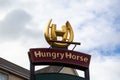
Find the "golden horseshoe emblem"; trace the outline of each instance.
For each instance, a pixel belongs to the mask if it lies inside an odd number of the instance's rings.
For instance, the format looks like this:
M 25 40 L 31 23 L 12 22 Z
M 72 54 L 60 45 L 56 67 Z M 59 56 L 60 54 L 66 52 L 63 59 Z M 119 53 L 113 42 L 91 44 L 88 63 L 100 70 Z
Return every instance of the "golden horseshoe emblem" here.
M 70 44 L 66 42 L 72 42 L 73 40 L 74 34 L 71 26 L 69 22 L 67 20 L 66 25 L 64 25 L 62 26 L 62 30 L 56 30 L 56 24 L 52 24 L 51 26 L 52 19 L 50 20 L 49 21 L 46 28 L 45 34 L 45 38 L 48 43 L 49 44 L 57 47 L 64 48 L 69 46 Z M 61 41 L 56 38 L 58 37 L 62 37 L 62 40 Z M 50 41 L 56 41 L 52 43 Z

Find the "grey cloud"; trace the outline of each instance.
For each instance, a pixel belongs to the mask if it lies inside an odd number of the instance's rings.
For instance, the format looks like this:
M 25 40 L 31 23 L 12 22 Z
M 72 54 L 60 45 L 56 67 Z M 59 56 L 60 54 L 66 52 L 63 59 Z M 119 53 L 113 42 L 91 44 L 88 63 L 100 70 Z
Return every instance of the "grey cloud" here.
M 11 3 L 10 0 L 0 0 L 0 7 L 1 7 L 9 6 L 7 5 Z
M 13 7 L 15 7 L 15 5 L 16 5 L 20 2 L 16 0 L 0 0 L 0 9 L 4 11 L 7 9 L 9 9 Z
M 3 39 L 7 38 L 8 39 L 13 39 L 18 38 L 21 34 L 26 28 L 27 27 L 25 27 L 27 23 L 28 23 L 31 18 L 31 17 L 28 13 L 23 10 L 18 10 L 20 9 L 12 11 L 11 12 L 7 14 L 7 15 L 4 19 L 4 20 L 0 22 L 0 37 Z

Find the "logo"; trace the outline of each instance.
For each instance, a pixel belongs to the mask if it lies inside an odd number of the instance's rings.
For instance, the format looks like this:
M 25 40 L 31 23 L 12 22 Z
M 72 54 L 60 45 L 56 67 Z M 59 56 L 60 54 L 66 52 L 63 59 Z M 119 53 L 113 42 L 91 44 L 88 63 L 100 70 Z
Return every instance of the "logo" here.
M 71 26 L 69 22 L 67 21 L 65 25 L 62 26 L 62 30 L 56 30 L 56 24 L 52 24 L 51 26 L 52 19 L 48 22 L 47 27 L 45 33 L 45 38 L 48 43 L 49 44 L 53 46 L 64 48 L 69 46 L 71 44 L 69 43 L 73 41 L 74 34 Z M 58 37 L 61 37 L 62 40 L 58 40 Z
M 91 56 L 87 54 L 80 52 L 69 50 L 54 49 L 50 48 L 31 48 L 29 52 L 29 56 L 32 63 L 35 64 L 42 64 L 40 65 L 44 64 L 45 66 L 45 64 L 49 65 L 47 64 L 52 65 L 61 65 L 72 67 L 76 67 L 80 68 L 80 67 L 84 68 L 88 68 L 89 66 Z

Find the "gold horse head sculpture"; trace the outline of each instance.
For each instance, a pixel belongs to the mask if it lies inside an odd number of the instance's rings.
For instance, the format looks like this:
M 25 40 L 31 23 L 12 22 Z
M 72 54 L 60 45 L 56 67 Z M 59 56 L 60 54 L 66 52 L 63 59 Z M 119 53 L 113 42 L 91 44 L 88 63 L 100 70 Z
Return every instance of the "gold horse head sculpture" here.
M 66 42 L 72 42 L 73 40 L 74 34 L 71 26 L 69 22 L 67 20 L 66 25 L 64 25 L 62 26 L 62 30 L 56 30 L 56 24 L 52 24 L 51 26 L 52 19 L 50 20 L 49 21 L 46 28 L 45 34 L 45 38 L 48 43 L 49 44 L 53 46 L 59 47 L 62 48 L 68 47 L 70 44 Z M 61 41 L 57 39 L 59 38 L 56 37 L 60 37 L 63 39 Z M 50 42 L 53 41 L 52 43 Z

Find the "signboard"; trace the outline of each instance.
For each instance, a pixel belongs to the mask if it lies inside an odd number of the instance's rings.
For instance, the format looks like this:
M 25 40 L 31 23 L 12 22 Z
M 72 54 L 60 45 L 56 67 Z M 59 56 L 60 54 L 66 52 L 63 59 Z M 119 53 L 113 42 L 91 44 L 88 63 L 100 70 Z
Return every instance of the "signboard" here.
M 36 74 L 36 80 L 86 80 L 83 78 L 78 76 L 66 74 L 60 73 L 44 73 L 40 74 Z
M 30 59 L 33 64 L 40 64 L 38 65 L 43 64 L 47 64 L 47 65 L 51 64 L 64 65 L 66 65 L 76 67 L 83 67 L 87 68 L 89 67 L 90 59 L 91 56 L 87 54 L 79 52 L 68 50 L 55 49 L 47 48 L 32 48 L 34 49 L 30 49 L 29 53 Z
M 71 50 L 65 50 L 63 49 L 68 49 L 68 46 L 71 44 L 75 44 L 75 46 L 73 49 L 77 46 L 76 45 L 80 45 L 81 44 L 77 42 L 73 42 L 74 35 L 73 30 L 71 25 L 68 20 L 65 25 L 62 26 L 62 30 L 56 30 L 56 24 L 52 24 L 51 26 L 52 19 L 48 22 L 47 27 L 45 33 L 45 38 L 48 43 L 52 48 L 31 48 L 28 53 L 29 54 L 30 64 L 30 80 L 48 80 L 46 79 L 51 80 L 89 80 L 89 68 L 90 60 L 91 56 L 87 54 L 84 53 Z M 35 65 L 54 65 L 66 67 L 70 67 L 78 69 L 83 70 L 85 75 L 85 78 L 82 78 L 77 76 L 58 74 L 39 74 L 41 75 L 37 74 L 36 76 L 35 71 Z M 62 39 L 60 40 L 59 41 L 59 36 Z

